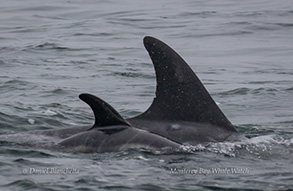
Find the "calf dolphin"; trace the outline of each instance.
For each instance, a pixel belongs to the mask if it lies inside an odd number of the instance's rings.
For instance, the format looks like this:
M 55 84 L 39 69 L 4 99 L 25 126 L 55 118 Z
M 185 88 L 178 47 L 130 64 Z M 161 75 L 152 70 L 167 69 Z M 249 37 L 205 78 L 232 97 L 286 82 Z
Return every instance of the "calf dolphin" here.
M 135 148 L 154 149 L 171 148 L 175 149 L 180 147 L 180 144 L 174 142 L 158 135 L 151 133 L 147 131 L 132 127 L 129 123 L 120 116 L 118 112 L 107 103 L 101 99 L 90 94 L 80 94 L 80 99 L 86 102 L 92 109 L 94 113 L 95 117 L 95 122 L 93 126 L 85 131 L 81 132 L 69 137 L 57 144 L 63 148 L 72 150 L 80 152 L 112 152 L 119 151 L 127 149 Z

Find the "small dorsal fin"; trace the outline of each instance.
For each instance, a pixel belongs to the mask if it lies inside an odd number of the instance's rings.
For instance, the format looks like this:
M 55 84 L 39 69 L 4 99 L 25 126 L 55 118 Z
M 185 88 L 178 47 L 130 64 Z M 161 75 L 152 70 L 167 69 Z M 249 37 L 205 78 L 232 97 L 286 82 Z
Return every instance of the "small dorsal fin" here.
M 148 52 L 155 68 L 157 84 L 156 93 L 156 98 L 154 99 L 152 104 L 147 111 L 132 119 L 146 119 L 180 121 L 186 121 L 204 123 L 209 123 L 235 132 L 236 130 L 231 123 L 222 112 L 212 98 L 199 79 L 188 65 L 174 50 L 164 43 L 155 38 L 148 36 L 144 38 L 144 45 Z
M 96 128 L 98 128 L 102 130 L 107 130 L 107 127 L 117 125 L 130 126 L 128 122 L 124 120 L 116 110 L 106 102 L 103 100 L 93 95 L 84 93 L 79 95 L 79 98 L 83 101 L 87 103 L 92 109 L 95 117 L 95 123 L 92 128 L 88 129 L 90 130 Z M 112 127 L 111 130 L 113 130 Z

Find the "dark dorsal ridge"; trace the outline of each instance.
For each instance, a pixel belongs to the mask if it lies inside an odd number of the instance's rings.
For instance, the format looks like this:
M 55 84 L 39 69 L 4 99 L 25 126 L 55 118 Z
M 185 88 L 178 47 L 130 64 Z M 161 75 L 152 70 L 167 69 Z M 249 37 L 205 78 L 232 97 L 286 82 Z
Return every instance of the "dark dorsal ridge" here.
M 92 128 L 88 129 L 91 130 L 97 128 L 102 131 L 106 131 L 108 130 L 112 132 L 116 130 L 121 130 L 126 128 L 130 126 L 128 122 L 124 120 L 116 110 L 106 102 L 103 100 L 93 95 L 84 93 L 79 95 L 79 98 L 83 101 L 87 103 L 92 109 L 95 117 L 95 123 Z M 116 125 L 122 126 L 124 127 L 114 128 L 111 126 L 118 126 Z
M 206 89 L 196 75 L 184 60 L 170 47 L 161 41 L 155 38 L 148 36 L 144 38 L 144 45 L 148 52 L 155 68 L 157 84 L 156 93 L 156 97 L 148 110 L 139 116 L 135 117 L 135 119 L 186 121 L 212 124 L 231 131 L 237 131 L 219 108 Z

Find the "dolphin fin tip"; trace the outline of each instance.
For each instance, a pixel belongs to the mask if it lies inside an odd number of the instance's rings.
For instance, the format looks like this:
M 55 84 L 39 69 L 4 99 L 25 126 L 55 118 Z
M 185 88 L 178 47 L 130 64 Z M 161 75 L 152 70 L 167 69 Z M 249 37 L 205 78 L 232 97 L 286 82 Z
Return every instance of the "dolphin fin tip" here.
M 128 122 L 123 119 L 120 115 L 113 107 L 103 100 L 93 95 L 85 93 L 83 93 L 79 95 L 80 99 L 88 104 L 92 109 L 95 116 L 95 123 L 93 127 L 90 129 L 117 125 L 130 126 Z

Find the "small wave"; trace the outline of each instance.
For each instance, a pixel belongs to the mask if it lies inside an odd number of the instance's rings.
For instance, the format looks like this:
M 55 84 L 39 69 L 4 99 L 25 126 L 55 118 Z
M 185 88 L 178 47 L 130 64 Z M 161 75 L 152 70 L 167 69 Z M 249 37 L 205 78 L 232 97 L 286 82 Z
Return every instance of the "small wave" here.
M 103 37 L 109 36 L 113 36 L 113 34 L 111 33 L 102 32 L 98 33 L 100 32 L 93 33 L 79 32 L 76 33 L 72 35 L 75 36 L 94 36 L 92 37 L 99 36 L 105 36 Z
M 189 38 L 202 38 L 207 37 L 228 36 L 238 36 L 250 34 L 254 33 L 248 30 L 242 30 L 240 31 L 224 32 L 213 32 L 202 34 L 194 34 L 182 35 L 182 37 Z
M 23 133 L 5 134 L 0 135 L 0 139 L 2 148 L 0 153 L 10 154 L 11 155 L 25 157 L 23 156 L 30 157 L 48 157 L 52 156 L 51 152 L 50 150 L 55 147 L 56 143 L 57 143 L 61 140 L 60 139 L 55 137 L 50 137 L 42 135 L 34 134 L 31 132 L 21 132 Z
M 27 179 L 22 179 L 24 180 L 17 180 L 9 183 L 5 185 L 7 187 L 11 187 L 16 188 L 16 187 L 20 188 L 24 190 L 28 190 L 32 188 L 40 188 L 40 186 L 38 184 L 31 180 Z
M 271 93 L 276 92 L 279 90 L 272 88 L 257 88 L 259 89 L 254 89 L 252 92 L 252 94 L 257 94 L 265 92 L 273 94 Z
M 221 95 L 244 95 L 248 94 L 248 92 L 252 89 L 246 88 L 238 88 L 236 89 L 235 89 L 219 93 Z
M 148 79 L 152 79 L 155 77 L 152 75 L 139 72 L 113 72 L 114 77 L 115 76 L 119 76 L 129 78 L 141 78 Z
M 121 76 L 126 77 L 136 78 L 141 76 L 141 74 L 132 72 L 114 72 L 113 74 L 116 76 L 117 75 Z
M 265 136 L 260 136 L 252 138 L 247 141 L 247 143 L 251 144 L 255 144 L 258 145 L 256 144 L 267 143 L 265 144 L 272 143 L 276 143 L 276 141 L 274 139 L 275 135 L 263 135 Z
M 3 83 L 2 88 L 3 86 L 6 87 L 2 89 L 9 88 L 20 89 L 20 90 L 28 88 L 33 88 L 35 85 L 32 83 L 27 81 L 15 79 L 11 80 L 10 80 Z
M 218 14 L 217 13 L 216 11 L 203 11 L 199 12 L 184 12 L 178 15 L 180 16 L 187 17 L 191 17 L 189 16 L 194 17 L 194 16 L 204 18 L 214 15 Z
M 46 43 L 35 46 L 36 49 L 51 49 L 62 50 L 66 50 L 70 48 L 60 46 L 54 43 L 50 43 L 46 42 Z
M 47 96 L 50 96 L 54 95 L 55 97 L 56 93 L 58 95 L 66 95 L 70 92 L 66 90 L 61 88 L 57 88 L 50 90 L 45 90 L 41 92 Z
M 48 109 L 39 113 L 49 116 L 54 116 L 58 114 L 58 113 L 50 109 Z
M 55 43 L 45 42 L 45 43 L 37 45 L 32 46 L 32 45 L 25 48 L 24 51 L 32 49 L 33 50 L 48 50 L 65 51 L 79 51 L 82 49 L 77 49 L 71 48 L 64 46 L 59 45 Z
M 252 82 L 248 82 L 248 84 L 268 84 L 275 83 L 275 81 L 250 81 Z
M 26 117 L 21 115 L 8 113 L 4 113 L 0 112 L 0 132 L 2 133 L 20 131 L 26 130 L 26 124 L 28 124 L 28 122 Z M 14 107 L 15 109 L 21 113 L 21 109 Z M 30 110 L 30 108 L 25 108 L 28 110 Z
M 236 89 L 232 89 L 234 90 L 225 91 L 218 94 L 221 95 L 225 95 L 223 96 L 232 95 L 239 95 L 256 94 L 274 94 L 274 92 L 278 92 L 280 90 L 273 88 L 259 88 L 255 89 L 245 88 L 238 88 Z
M 16 79 L 12 79 L 14 80 L 8 80 L 1 84 L 0 93 L 5 99 L 5 97 L 8 98 L 11 96 L 16 94 L 17 93 L 24 97 L 31 92 L 28 92 L 34 90 L 39 86 L 37 84 L 24 80 Z
M 27 149 L 21 149 L 17 148 L 15 149 L 6 149 L 5 153 L 8 154 L 10 154 L 16 156 L 20 156 L 21 158 L 18 158 L 13 161 L 15 162 L 25 164 L 31 163 L 27 160 L 22 158 L 24 157 L 26 157 L 47 158 L 55 156 L 53 155 L 46 150 Z M 36 163 L 35 161 L 34 163 Z
M 0 65 L 5 65 L 6 63 L 4 61 L 0 60 Z
M 275 25 L 283 27 L 293 27 L 293 23 L 274 23 Z

